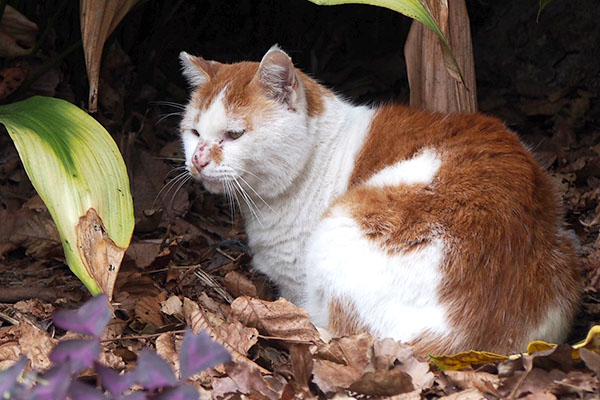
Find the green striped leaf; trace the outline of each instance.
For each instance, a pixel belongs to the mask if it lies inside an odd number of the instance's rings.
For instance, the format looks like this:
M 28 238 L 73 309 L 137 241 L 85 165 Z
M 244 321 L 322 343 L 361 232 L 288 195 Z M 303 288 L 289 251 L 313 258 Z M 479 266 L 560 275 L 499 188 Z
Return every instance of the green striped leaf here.
M 33 97 L 21 102 L 0 106 L 0 122 L 4 124 L 15 145 L 30 180 L 47 207 L 60 233 L 66 259 L 70 268 L 94 295 L 104 291 L 110 298 L 123 255 L 130 242 L 134 224 L 133 207 L 126 167 L 118 148 L 109 133 L 89 115 L 70 103 L 59 99 L 43 97 Z

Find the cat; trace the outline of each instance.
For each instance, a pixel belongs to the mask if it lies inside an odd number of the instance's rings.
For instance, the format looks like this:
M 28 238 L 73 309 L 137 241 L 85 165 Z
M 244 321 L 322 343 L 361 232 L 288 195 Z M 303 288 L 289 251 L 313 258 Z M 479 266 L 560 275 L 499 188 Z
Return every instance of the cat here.
M 564 340 L 579 305 L 581 288 L 575 244 L 563 227 L 560 199 L 547 176 L 516 135 L 495 118 L 478 114 L 439 114 L 397 105 L 372 107 L 352 105 L 293 66 L 290 57 L 275 45 L 257 62 L 224 64 L 181 52 L 183 72 L 193 90 L 180 125 L 187 169 L 209 192 L 226 195 L 241 207 L 255 268 L 268 276 L 278 287 L 282 296 L 307 310 L 314 324 L 337 336 L 363 332 L 411 343 L 418 354 L 444 354 L 471 349 L 505 353 L 524 351 L 529 340 L 539 339 L 557 343 Z

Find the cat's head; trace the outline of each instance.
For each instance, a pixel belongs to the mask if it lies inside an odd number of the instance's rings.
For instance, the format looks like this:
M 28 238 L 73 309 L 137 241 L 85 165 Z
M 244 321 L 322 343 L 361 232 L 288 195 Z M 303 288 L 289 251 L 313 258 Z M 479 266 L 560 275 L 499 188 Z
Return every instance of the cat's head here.
M 241 186 L 248 194 L 258 194 L 263 197 L 274 197 L 285 191 L 307 163 L 315 140 L 307 129 L 309 114 L 305 84 L 300 72 L 296 70 L 287 54 L 274 45 L 265 55 L 260 63 L 246 62 L 227 64 L 211 61 L 182 52 L 180 56 L 183 67 L 183 73 L 193 88 L 191 99 L 186 108 L 181 124 L 181 133 L 187 167 L 193 177 L 203 183 L 206 189 L 214 193 L 225 193 Z

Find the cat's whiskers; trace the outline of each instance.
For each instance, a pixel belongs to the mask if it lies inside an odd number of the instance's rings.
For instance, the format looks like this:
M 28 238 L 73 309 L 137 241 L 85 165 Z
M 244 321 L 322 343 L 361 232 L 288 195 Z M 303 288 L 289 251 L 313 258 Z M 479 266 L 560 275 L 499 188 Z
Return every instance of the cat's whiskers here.
M 184 110 L 186 109 L 186 106 L 183 104 L 178 103 L 169 101 L 154 101 L 150 103 L 154 105 L 161 105 L 168 106 L 179 109 Z
M 275 211 L 256 191 L 241 175 L 238 175 L 238 178 L 241 179 L 244 184 L 257 196 L 259 200 L 263 202 L 267 208 L 273 212 L 275 212 Z
M 239 170 L 252 176 L 258 180 L 262 182 L 264 182 L 264 180 L 255 174 L 251 172 L 240 167 L 236 167 L 234 168 L 233 168 L 237 175 L 240 176 L 240 174 L 235 170 Z
M 263 226 L 261 218 L 262 214 L 254 201 L 251 197 L 241 185 L 237 179 L 235 175 L 230 173 L 229 175 L 232 179 L 231 182 L 235 184 L 234 187 L 241 196 L 244 201 L 248 207 L 249 211 L 261 226 Z
M 221 181 L 223 189 L 223 190 L 225 194 L 229 209 L 232 220 L 232 225 L 234 224 L 235 218 L 235 209 L 233 201 L 232 194 L 227 181 L 223 180 Z
M 163 121 L 165 119 L 174 116 L 184 117 L 184 112 L 182 111 L 180 112 L 176 112 L 164 114 L 162 114 L 155 124 L 157 125 Z
M 173 194 L 169 203 L 168 211 L 169 210 L 173 209 L 172 208 L 173 203 L 176 196 L 179 191 L 184 185 L 192 179 L 192 177 L 190 174 L 186 174 L 183 179 L 181 179 L 179 184 Z
M 180 162 L 182 163 L 186 161 L 185 158 L 179 157 L 153 157 L 153 159 L 160 160 L 164 160 L 171 161 Z M 184 165 L 183 165 L 172 169 L 174 170 L 181 169 L 185 169 L 188 167 Z
M 153 203 L 153 207 L 156 207 L 157 202 L 161 199 L 161 195 L 165 196 L 181 181 L 186 179 L 186 177 L 191 177 L 187 169 L 177 175 L 163 186 L 156 196 Z M 178 166 L 175 170 L 180 169 Z

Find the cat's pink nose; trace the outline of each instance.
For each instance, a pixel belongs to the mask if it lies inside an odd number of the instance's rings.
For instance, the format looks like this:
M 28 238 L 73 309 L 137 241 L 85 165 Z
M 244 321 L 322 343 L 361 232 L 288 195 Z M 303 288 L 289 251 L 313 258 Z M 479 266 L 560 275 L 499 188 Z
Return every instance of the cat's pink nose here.
M 203 145 L 198 148 L 197 148 L 192 157 L 192 163 L 197 170 L 200 171 L 210 163 L 210 159 L 209 156 L 208 151 L 205 151 L 207 145 Z

